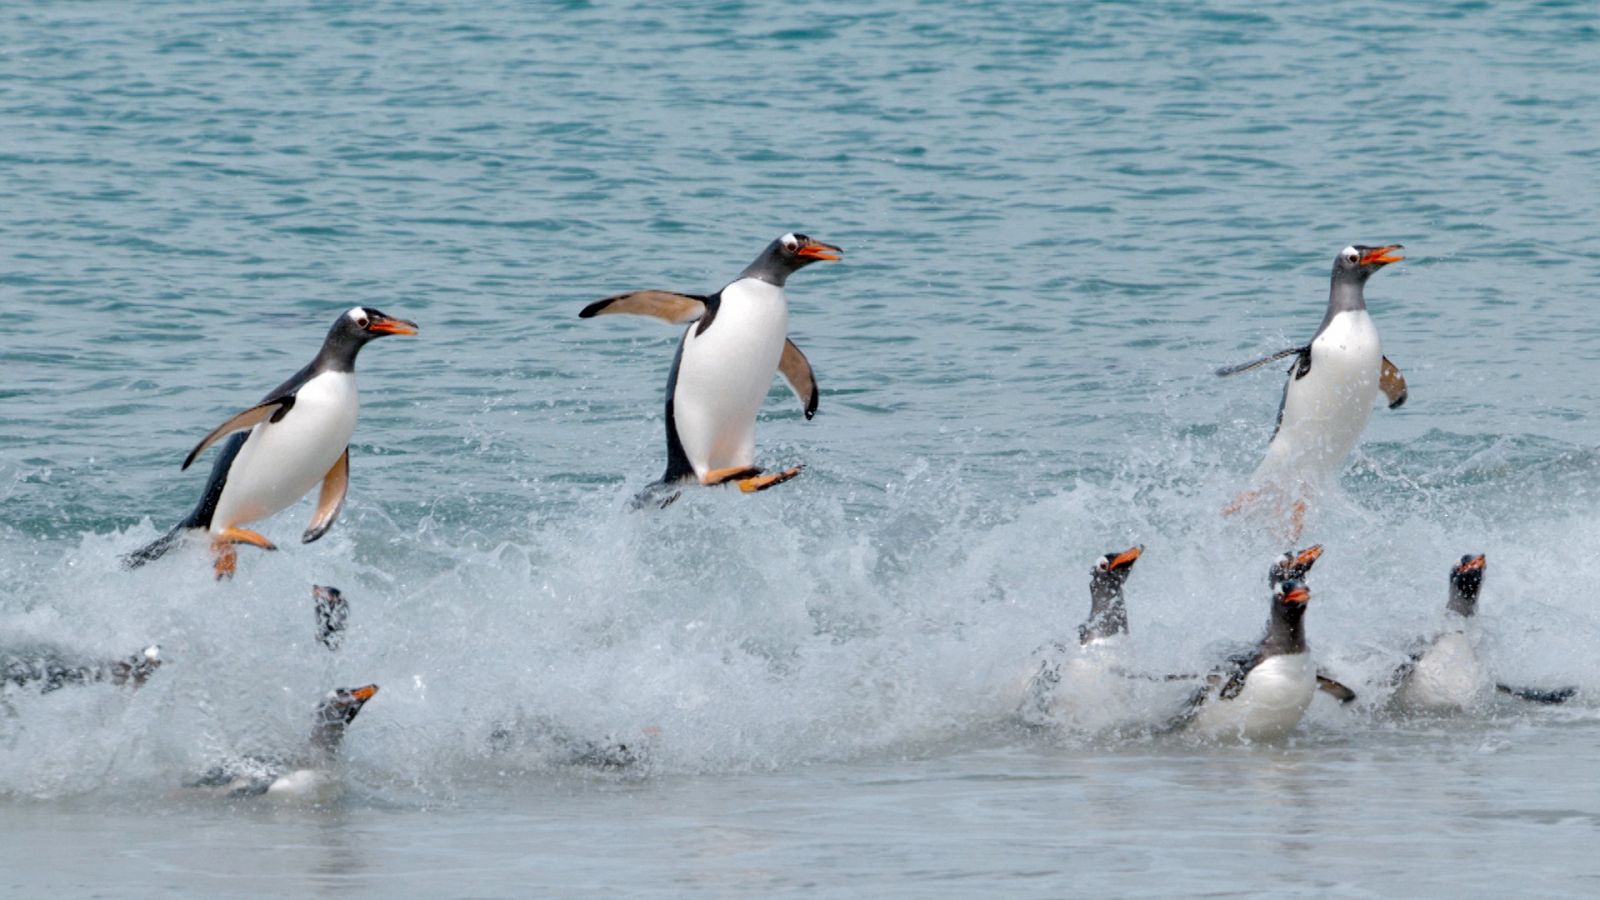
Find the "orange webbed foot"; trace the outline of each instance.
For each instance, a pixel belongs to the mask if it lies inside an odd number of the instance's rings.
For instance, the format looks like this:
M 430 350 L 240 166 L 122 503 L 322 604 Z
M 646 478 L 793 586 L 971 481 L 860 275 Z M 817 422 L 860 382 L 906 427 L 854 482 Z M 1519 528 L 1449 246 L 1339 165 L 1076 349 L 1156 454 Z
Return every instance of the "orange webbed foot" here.
M 719 485 L 727 482 L 759 475 L 762 469 L 754 466 L 744 466 L 742 467 L 729 467 L 710 470 L 701 478 L 701 483 L 708 486 Z
M 764 490 L 782 483 L 795 477 L 801 473 L 803 466 L 795 466 L 782 472 L 740 479 L 737 483 L 741 492 L 750 493 Z

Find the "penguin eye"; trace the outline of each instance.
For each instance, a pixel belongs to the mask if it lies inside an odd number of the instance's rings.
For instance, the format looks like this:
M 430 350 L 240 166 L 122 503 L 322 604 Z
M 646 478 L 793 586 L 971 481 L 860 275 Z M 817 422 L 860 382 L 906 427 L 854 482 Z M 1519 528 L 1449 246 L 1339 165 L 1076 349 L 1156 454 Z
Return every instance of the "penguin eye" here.
M 1099 571 L 1108 571 L 1109 567 L 1108 559 L 1103 558 L 1097 561 L 1096 568 Z
M 793 238 L 787 238 L 784 242 L 785 250 L 794 251 L 799 247 L 798 241 Z
M 364 315 L 356 318 L 356 324 L 360 327 L 364 329 L 368 327 L 371 321 Z
M 1345 254 L 1345 258 L 1347 262 L 1354 263 L 1358 261 L 1358 255 L 1353 249 Z

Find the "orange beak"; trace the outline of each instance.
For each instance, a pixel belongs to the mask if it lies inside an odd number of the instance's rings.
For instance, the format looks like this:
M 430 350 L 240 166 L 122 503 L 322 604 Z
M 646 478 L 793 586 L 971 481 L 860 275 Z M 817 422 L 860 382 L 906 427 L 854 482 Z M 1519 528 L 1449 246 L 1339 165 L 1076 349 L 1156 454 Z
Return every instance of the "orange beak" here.
M 1399 244 L 1370 249 L 1360 258 L 1360 265 L 1386 265 L 1403 260 L 1404 256 L 1396 255 L 1391 255 L 1391 251 L 1402 249 L 1402 245 Z
M 1287 603 L 1305 603 L 1309 601 L 1310 595 L 1310 590 L 1302 585 L 1284 594 L 1283 601 Z
M 812 240 L 795 250 L 796 254 L 800 256 L 829 261 L 836 261 L 841 258 L 839 254 L 843 252 L 841 248 Z
M 1140 556 L 1144 548 L 1143 545 L 1138 545 L 1120 554 L 1110 561 L 1108 568 L 1112 570 L 1119 570 L 1132 565 Z
M 359 700 L 364 702 L 368 700 L 378 692 L 379 688 L 377 685 L 373 684 L 351 690 L 350 694 Z
M 1323 552 L 1323 545 L 1314 545 L 1299 552 L 1296 556 L 1294 562 L 1297 567 L 1305 567 L 1310 565 L 1319 559 Z
M 401 319 L 391 318 L 375 319 L 369 323 L 367 330 L 371 332 L 402 335 L 414 335 L 418 333 L 418 326 L 413 322 Z
M 1463 572 L 1484 570 L 1486 563 L 1486 555 L 1480 554 L 1473 558 L 1460 564 L 1457 570 Z

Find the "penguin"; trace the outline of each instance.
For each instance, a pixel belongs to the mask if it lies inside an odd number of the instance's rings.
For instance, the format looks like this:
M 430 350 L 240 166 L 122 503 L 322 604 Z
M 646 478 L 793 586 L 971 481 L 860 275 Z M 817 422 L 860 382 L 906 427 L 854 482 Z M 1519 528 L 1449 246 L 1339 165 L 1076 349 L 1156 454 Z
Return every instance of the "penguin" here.
M 235 544 L 246 543 L 271 551 L 277 547 L 263 535 L 241 527 L 287 508 L 320 482 L 321 488 L 315 513 L 301 540 L 308 544 L 326 534 L 341 510 L 348 485 L 348 444 L 356 423 L 359 405 L 354 366 L 356 356 L 367 342 L 386 335 L 412 335 L 418 332 L 416 324 L 358 305 L 334 321 L 317 356 L 257 404 L 228 419 L 201 439 L 181 465 L 185 471 L 210 445 L 225 438 L 195 510 L 166 535 L 123 558 L 126 568 L 136 568 L 167 553 L 186 530 L 205 529 L 211 536 L 217 578 L 231 577 L 236 566 Z
M 132 655 L 117 659 L 106 659 L 86 656 L 52 644 L 31 643 L 0 648 L 0 686 L 37 687 L 41 695 L 68 686 L 81 686 L 107 682 L 116 686 L 141 687 L 162 664 L 160 645 L 151 645 Z
M 1252 478 L 1252 488 L 1241 494 L 1223 510 L 1226 515 L 1236 512 L 1265 493 L 1280 499 L 1289 517 L 1289 539 L 1297 539 L 1303 526 L 1308 496 L 1336 477 L 1367 423 L 1378 392 L 1383 392 L 1392 410 L 1407 401 L 1406 381 L 1396 366 L 1384 355 L 1378 333 L 1365 305 L 1364 285 L 1380 268 L 1405 259 L 1394 252 L 1403 248 L 1398 244 L 1377 247 L 1354 245 L 1341 249 L 1334 262 L 1327 310 L 1319 328 L 1308 344 L 1282 350 L 1252 362 L 1218 369 L 1218 376 L 1232 376 L 1287 357 L 1293 357 L 1279 407 L 1276 426 L 1266 453 Z
M 1120 552 L 1105 553 L 1090 570 L 1091 607 L 1088 618 L 1079 626 L 1077 648 L 1071 647 L 1064 641 L 1053 641 L 1034 652 L 1037 666 L 1025 687 L 1019 715 L 1024 722 L 1035 726 L 1080 719 L 1085 695 L 1102 693 L 1098 688 L 1111 689 L 1104 676 L 1108 674 L 1124 674 L 1117 667 L 1126 639 L 1128 627 L 1123 588 L 1145 547 L 1139 545 Z M 1096 709 L 1105 707 L 1104 697 L 1099 697 L 1093 705 Z
M 1269 567 L 1268 586 L 1275 591 L 1280 583 L 1292 580 L 1304 582 L 1310 570 L 1323 553 L 1323 546 L 1319 544 L 1297 551 L 1287 551 Z M 1316 676 L 1318 688 L 1336 698 L 1342 703 L 1350 703 L 1357 699 L 1356 693 L 1324 670 L 1319 668 Z
M 1391 683 L 1397 687 L 1390 701 L 1395 708 L 1408 712 L 1451 713 L 1483 706 L 1495 692 L 1536 703 L 1559 704 L 1574 696 L 1576 688 L 1545 689 L 1516 687 L 1494 681 L 1478 656 L 1471 628 L 1486 567 L 1486 556 L 1467 554 L 1452 566 L 1449 575 L 1449 593 L 1444 629 L 1430 640 L 1419 641 L 1391 677 Z
M 379 689 L 376 684 L 351 689 L 339 688 L 329 692 L 315 709 L 313 727 L 307 747 L 296 757 L 241 756 L 219 764 L 185 785 L 218 796 L 236 798 L 262 795 L 282 799 L 327 800 L 338 788 L 331 770 L 348 726 Z
M 806 357 L 788 336 L 788 303 L 784 288 L 789 275 L 814 262 L 840 260 L 841 248 L 791 232 L 776 239 L 733 281 L 712 295 L 691 295 L 648 289 L 616 295 L 589 304 L 578 314 L 582 318 L 621 313 L 653 316 L 675 324 L 687 325 L 668 376 L 665 405 L 667 465 L 657 487 L 693 480 L 705 485 L 736 484 L 742 492 L 761 491 L 793 478 L 802 470 L 799 466 L 768 474 L 754 464 L 755 418 L 775 373 L 781 372 L 802 403 L 806 420 L 816 415 L 819 397 L 815 376 Z
M 1286 735 L 1297 727 L 1318 688 L 1317 674 L 1305 637 L 1303 619 L 1311 592 L 1302 581 L 1286 580 L 1274 586 L 1266 633 L 1253 649 L 1230 655 L 1191 696 L 1189 708 L 1177 720 L 1191 734 L 1214 739 L 1272 740 Z
M 314 600 L 317 625 L 317 640 L 330 651 L 338 651 L 342 645 L 343 633 L 348 621 L 349 612 L 348 603 L 341 590 L 330 586 L 312 585 L 312 593 Z

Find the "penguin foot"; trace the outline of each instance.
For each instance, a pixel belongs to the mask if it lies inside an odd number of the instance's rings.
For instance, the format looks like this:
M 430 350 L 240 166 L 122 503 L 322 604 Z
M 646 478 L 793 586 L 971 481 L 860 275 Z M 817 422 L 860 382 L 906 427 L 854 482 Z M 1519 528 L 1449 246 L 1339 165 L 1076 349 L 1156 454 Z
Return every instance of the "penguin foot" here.
M 237 565 L 237 552 L 232 544 L 220 542 L 214 542 L 212 548 L 214 559 L 214 568 L 216 580 L 220 581 L 232 578 L 235 573 Z
M 796 466 L 781 472 L 777 473 L 744 478 L 737 481 L 740 490 L 745 493 L 758 492 L 782 483 L 795 477 L 801 473 L 803 466 Z
M 241 528 L 231 527 L 223 530 L 216 539 L 216 543 L 239 544 L 247 544 L 258 547 L 267 551 L 274 551 L 278 549 L 274 543 L 259 533 Z
M 709 470 L 701 479 L 702 484 L 708 486 L 720 485 L 732 481 L 760 475 L 761 468 L 753 466 L 745 466 L 743 467 L 731 467 Z
M 1238 495 L 1221 509 L 1222 516 L 1231 516 L 1237 513 L 1247 505 L 1251 504 L 1259 497 L 1261 492 L 1256 490 L 1247 490 Z
M 259 533 L 239 528 L 226 528 L 213 540 L 212 549 L 214 560 L 214 569 L 218 581 L 233 577 L 237 566 L 237 552 L 234 548 L 236 544 L 248 544 L 269 551 L 277 550 L 276 545 Z

